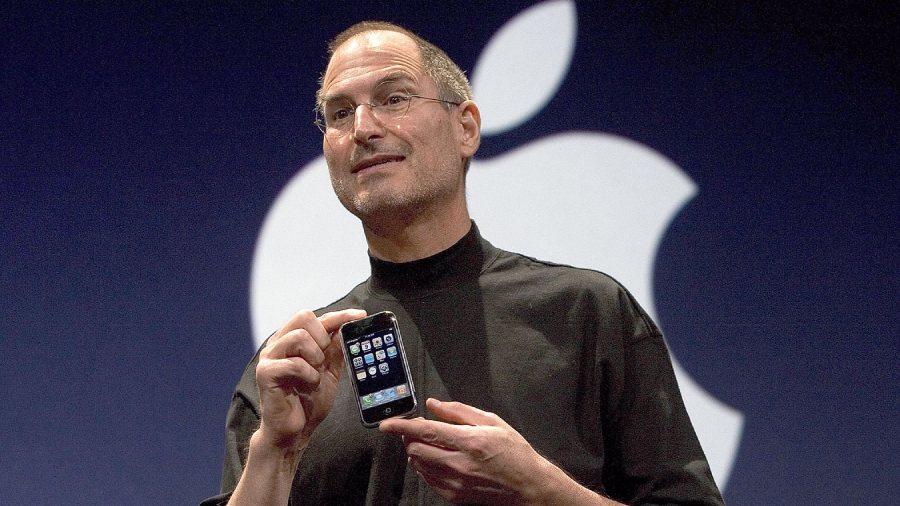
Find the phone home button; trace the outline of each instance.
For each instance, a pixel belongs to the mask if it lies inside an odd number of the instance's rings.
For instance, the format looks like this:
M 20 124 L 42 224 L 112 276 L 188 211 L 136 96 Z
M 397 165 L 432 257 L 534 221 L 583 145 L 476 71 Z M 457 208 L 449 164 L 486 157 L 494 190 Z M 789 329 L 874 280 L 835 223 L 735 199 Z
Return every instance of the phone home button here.
M 389 407 L 384 409 L 384 414 L 387 415 L 391 414 L 392 410 L 393 409 Z

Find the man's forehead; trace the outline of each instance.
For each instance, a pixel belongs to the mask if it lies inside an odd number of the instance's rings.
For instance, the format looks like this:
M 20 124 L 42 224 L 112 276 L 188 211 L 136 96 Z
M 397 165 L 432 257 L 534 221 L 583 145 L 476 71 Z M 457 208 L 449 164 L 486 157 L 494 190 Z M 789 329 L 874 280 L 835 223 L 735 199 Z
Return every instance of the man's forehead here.
M 407 35 L 397 32 L 381 30 L 360 33 L 352 37 L 336 48 L 329 62 L 322 84 L 327 87 L 337 79 L 341 79 L 371 70 L 371 67 L 383 66 L 387 68 L 404 69 L 417 73 L 422 73 L 424 69 L 420 52 L 415 42 Z
M 369 30 L 355 35 L 351 37 L 334 50 L 335 55 L 341 52 L 370 51 L 379 51 L 402 50 L 418 53 L 416 43 L 412 38 L 405 34 L 400 32 L 387 30 Z

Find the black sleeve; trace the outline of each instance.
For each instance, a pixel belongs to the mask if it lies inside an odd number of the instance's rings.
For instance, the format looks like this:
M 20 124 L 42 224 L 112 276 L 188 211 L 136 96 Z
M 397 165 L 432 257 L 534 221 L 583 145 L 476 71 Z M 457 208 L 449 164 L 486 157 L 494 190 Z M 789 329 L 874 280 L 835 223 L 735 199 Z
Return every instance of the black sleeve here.
M 258 429 L 260 421 L 258 408 L 259 402 L 255 373 L 259 357 L 259 351 L 246 367 L 234 391 L 226 420 L 225 449 L 220 490 L 220 494 L 202 501 L 201 506 L 216 506 L 226 504 L 240 479 L 247 457 L 250 438 L 254 432 Z
M 712 477 L 709 466 L 684 406 L 664 339 L 658 328 L 628 292 L 623 289 L 618 296 L 619 316 L 610 320 L 618 329 L 621 340 L 615 357 L 606 357 L 621 360 L 619 364 L 605 364 L 615 372 L 608 377 L 616 382 L 604 422 L 604 445 L 607 449 L 604 484 L 611 497 L 630 504 L 653 505 L 698 505 L 721 506 L 724 502 Z
M 201 502 L 199 506 L 226 506 L 231 496 L 231 492 L 226 494 L 222 494 L 212 497 L 206 499 Z

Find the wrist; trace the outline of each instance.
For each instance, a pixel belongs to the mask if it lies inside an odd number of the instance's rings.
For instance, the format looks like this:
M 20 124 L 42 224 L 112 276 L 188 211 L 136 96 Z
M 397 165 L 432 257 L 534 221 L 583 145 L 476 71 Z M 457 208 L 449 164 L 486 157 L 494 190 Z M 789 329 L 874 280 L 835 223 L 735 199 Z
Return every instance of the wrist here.
M 228 505 L 251 505 L 255 506 L 268 505 L 282 505 L 287 503 L 290 495 L 291 486 L 305 446 L 282 447 L 271 443 L 271 439 L 266 437 L 265 431 L 261 428 L 251 436 L 247 458 L 241 478 L 230 500 Z
M 537 466 L 532 468 L 531 479 L 526 482 L 526 486 L 520 489 L 521 493 L 520 497 L 519 504 L 523 506 L 535 506 L 541 504 L 553 505 L 556 504 L 562 504 L 561 500 L 563 496 L 560 492 L 560 480 L 566 476 L 558 467 L 548 460 L 541 456 L 537 462 Z
M 259 429 L 252 435 L 249 442 L 248 461 L 254 460 L 259 464 L 264 464 L 273 471 L 294 472 L 307 445 L 305 441 L 301 442 L 293 438 L 288 439 L 270 435 L 262 424 Z
M 555 505 L 562 506 L 585 505 L 607 506 L 622 505 L 610 500 L 583 486 L 559 467 L 548 460 L 543 459 L 541 476 L 544 477 L 532 492 L 526 503 L 532 505 Z

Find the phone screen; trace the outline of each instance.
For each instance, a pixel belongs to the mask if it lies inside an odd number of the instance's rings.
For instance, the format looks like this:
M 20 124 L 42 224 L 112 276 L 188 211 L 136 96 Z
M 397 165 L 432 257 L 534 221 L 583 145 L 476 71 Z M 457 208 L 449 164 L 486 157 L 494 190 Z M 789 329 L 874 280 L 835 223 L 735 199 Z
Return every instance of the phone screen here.
M 389 312 L 381 312 L 363 319 L 345 324 L 341 327 L 341 333 L 345 356 L 357 399 L 363 424 L 369 427 L 375 426 L 380 421 L 390 417 L 408 415 L 416 410 L 416 402 L 413 387 L 398 326 L 394 315 Z

